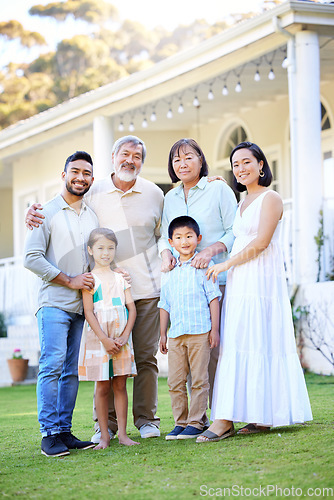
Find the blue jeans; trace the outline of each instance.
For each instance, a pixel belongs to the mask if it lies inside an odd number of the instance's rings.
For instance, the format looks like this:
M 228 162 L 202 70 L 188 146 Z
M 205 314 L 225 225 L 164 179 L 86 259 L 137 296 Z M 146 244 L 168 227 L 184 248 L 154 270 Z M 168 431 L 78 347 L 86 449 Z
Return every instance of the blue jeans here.
M 42 307 L 37 314 L 41 352 L 37 385 L 38 418 L 41 432 L 43 437 L 61 432 L 67 432 L 71 430 L 72 416 L 76 400 L 78 388 L 78 359 L 84 318 L 81 314 L 70 313 L 54 307 Z

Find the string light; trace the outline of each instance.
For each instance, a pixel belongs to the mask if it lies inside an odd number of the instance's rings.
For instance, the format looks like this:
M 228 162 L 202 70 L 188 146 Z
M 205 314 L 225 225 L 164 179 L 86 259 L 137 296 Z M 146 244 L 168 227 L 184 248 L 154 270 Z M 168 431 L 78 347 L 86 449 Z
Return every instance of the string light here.
M 274 68 L 271 68 L 269 74 L 268 73 L 268 78 L 269 80 L 273 80 L 275 79 L 275 75 L 273 69 Z
M 235 91 L 236 93 L 240 93 L 242 90 L 240 79 L 242 73 L 246 65 L 245 63 L 241 68 L 238 73 L 236 70 L 233 70 L 233 72 L 235 75 L 237 79 L 237 83 L 235 87 Z
M 268 65 L 270 69 L 268 76 L 268 80 L 274 80 L 276 77 L 273 67 L 273 62 L 276 51 L 272 52 L 268 57 L 264 56 L 252 62 L 256 67 L 256 70 L 253 77 L 255 82 L 261 82 L 261 77 L 260 70 L 263 65 L 261 62 L 265 61 Z M 149 127 L 148 118 L 153 122 L 157 121 L 157 115 L 155 109 L 159 101 L 157 101 L 153 106 L 151 103 L 151 114 L 147 117 L 147 110 L 138 110 L 133 113 L 131 119 L 128 129 L 131 132 L 135 130 L 134 119 L 137 112 L 142 113 L 142 120 L 141 125 L 143 129 Z M 223 86 L 220 93 L 224 96 L 229 95 L 229 90 L 227 84 L 227 80 L 229 73 L 233 71 L 236 77 L 237 82 L 234 88 L 235 92 L 238 93 L 242 92 L 241 75 L 246 65 L 245 63 L 243 67 L 233 70 L 230 71 L 219 77 L 223 82 Z M 172 119 L 174 115 L 173 113 L 172 104 L 173 99 L 178 99 L 177 113 L 181 114 L 185 112 L 185 109 L 183 103 L 183 94 L 170 96 L 166 101 L 168 106 L 166 116 L 168 119 Z M 192 89 L 193 97 L 192 105 L 196 108 L 200 108 L 200 102 L 198 98 L 199 85 Z M 213 86 L 215 79 L 202 84 L 209 86 L 207 97 L 209 101 L 216 99 L 213 90 Z M 287 57 L 286 50 L 281 50 L 283 52 L 281 65 L 285 70 L 288 66 L 289 62 Z M 125 129 L 123 117 L 121 114 L 119 118 L 118 130 L 122 133 Z
M 270 80 L 274 80 L 275 78 L 274 70 L 273 69 L 273 62 L 275 57 L 276 51 L 277 50 L 275 50 L 272 55 L 271 59 L 270 59 L 265 56 L 265 59 L 268 64 L 270 68 L 270 70 L 268 74 L 268 79 Z
M 167 116 L 168 120 L 169 119 L 173 118 L 173 113 L 171 108 L 169 108 L 169 109 L 166 116 Z
M 212 100 L 214 99 L 214 95 L 212 89 L 211 87 L 208 93 L 208 100 Z
M 197 96 L 195 95 L 193 102 L 193 106 L 195 107 L 199 107 L 200 105 L 200 103 Z
M 287 47 L 283 47 L 285 48 L 281 48 L 281 52 L 283 53 L 284 57 L 282 61 L 281 66 L 283 69 L 287 69 L 289 61 L 288 62 L 287 53 Z

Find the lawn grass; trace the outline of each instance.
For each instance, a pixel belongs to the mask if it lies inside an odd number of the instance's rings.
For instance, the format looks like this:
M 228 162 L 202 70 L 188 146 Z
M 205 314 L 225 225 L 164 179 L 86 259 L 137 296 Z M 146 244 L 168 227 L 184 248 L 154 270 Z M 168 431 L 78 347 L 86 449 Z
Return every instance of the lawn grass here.
M 192 441 L 165 442 L 164 437 L 173 427 L 169 398 L 166 379 L 159 379 L 159 404 L 158 413 L 161 419 L 162 438 L 142 440 L 140 446 L 126 447 L 120 446 L 115 438 L 109 449 L 101 451 L 73 451 L 70 456 L 62 458 L 48 458 L 40 454 L 40 437 L 37 420 L 35 386 L 19 386 L 0 388 L 0 427 L 1 431 L 0 472 L 0 495 L 11 498 L 21 496 L 40 499 L 97 499 L 102 498 L 143 500 L 158 499 L 187 499 L 198 497 L 228 496 L 228 490 L 223 488 L 230 488 L 230 497 L 241 496 L 256 498 L 261 492 L 253 489 L 262 486 L 262 496 L 276 496 L 276 488 L 279 497 L 292 498 L 299 496 L 311 496 L 308 488 L 316 489 L 314 497 L 319 498 L 331 497 L 322 492 L 323 488 L 334 488 L 333 460 L 334 386 L 334 377 L 323 377 L 307 373 L 306 378 L 312 405 L 314 421 L 305 425 L 297 425 L 286 428 L 277 428 L 264 435 L 239 436 L 220 442 L 200 445 Z M 81 382 L 73 422 L 73 433 L 82 439 L 89 439 L 93 432 L 91 419 L 93 383 Z M 129 418 L 129 434 L 136 440 L 140 435 Z M 132 383 L 129 379 L 128 386 L 131 401 Z M 273 485 L 274 491 L 267 490 L 267 485 Z

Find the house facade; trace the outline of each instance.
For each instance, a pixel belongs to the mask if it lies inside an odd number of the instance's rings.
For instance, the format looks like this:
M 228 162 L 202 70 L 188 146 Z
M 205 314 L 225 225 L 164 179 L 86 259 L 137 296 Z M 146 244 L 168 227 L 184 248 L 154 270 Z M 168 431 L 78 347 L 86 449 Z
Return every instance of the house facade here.
M 145 141 L 149 152 L 141 174 L 166 190 L 171 187 L 167 171 L 168 152 L 174 142 L 183 137 L 192 137 L 199 142 L 208 160 L 211 174 L 223 175 L 230 183 L 231 175 L 228 158 L 232 148 L 242 140 L 254 141 L 264 150 L 274 173 L 273 187 L 283 196 L 285 209 L 284 229 L 282 234 L 288 282 L 291 288 L 298 287 L 297 305 L 308 299 L 317 310 L 316 302 L 322 293 L 314 292 L 329 273 L 333 272 L 334 228 L 334 3 L 322 4 L 305 1 L 287 1 L 279 6 L 236 25 L 199 45 L 165 60 L 146 70 L 73 99 L 0 132 L 0 308 L 12 316 L 31 317 L 35 304 L 33 295 L 21 284 L 27 280 L 30 287 L 35 288 L 35 281 L 23 271 L 20 262 L 25 238 L 24 215 L 26 208 L 33 202 L 44 203 L 60 190 L 60 174 L 66 157 L 76 150 L 84 149 L 94 156 L 95 178 L 101 178 L 111 172 L 111 144 L 122 135 L 135 134 Z M 320 373 L 331 373 L 334 367 L 321 355 L 314 361 L 311 348 L 306 348 L 305 363 Z M 314 238 L 320 230 L 320 210 L 323 215 L 324 245 L 317 246 Z M 329 323 L 323 328 L 330 330 L 329 324 L 334 322 L 328 311 Z M 331 285 L 325 295 L 334 293 Z M 319 252 L 321 269 L 317 260 Z

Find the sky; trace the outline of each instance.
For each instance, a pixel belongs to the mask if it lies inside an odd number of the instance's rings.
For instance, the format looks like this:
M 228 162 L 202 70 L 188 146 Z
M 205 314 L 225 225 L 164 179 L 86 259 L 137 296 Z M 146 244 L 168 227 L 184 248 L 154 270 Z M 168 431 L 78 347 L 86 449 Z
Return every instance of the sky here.
M 121 17 L 130 19 L 137 20 L 149 28 L 161 25 L 168 29 L 172 29 L 180 24 L 187 24 L 191 22 L 195 19 L 203 18 L 212 23 L 221 19 L 231 12 L 247 12 L 252 10 L 259 11 L 263 0 L 234 0 L 232 3 L 225 0 L 169 0 L 165 1 L 149 0 L 105 0 L 109 3 L 113 4 L 119 11 Z M 20 20 L 27 28 L 37 31 L 42 22 L 45 26 L 45 17 L 43 21 L 35 17 L 30 17 L 27 13 L 31 5 L 51 3 L 51 0 L 0 0 L 0 20 L 8 20 L 12 18 Z
M 149 29 L 161 26 L 171 31 L 180 24 L 189 24 L 196 19 L 203 19 L 212 24 L 227 17 L 230 13 L 247 12 L 260 12 L 264 0 L 235 0 L 231 2 L 224 0 L 134 0 L 106 0 L 118 9 L 120 19 L 137 20 Z M 49 45 L 43 49 L 38 48 L 30 50 L 29 54 L 20 47 L 19 43 L 13 42 L 5 45 L 0 39 L 0 67 L 12 62 L 20 62 L 25 59 L 27 61 L 35 59 L 40 53 L 55 49 L 57 42 L 65 38 L 70 38 L 74 35 L 85 31 L 86 23 L 69 19 L 64 23 L 59 23 L 52 19 L 29 16 L 28 11 L 31 6 L 39 4 L 47 4 L 54 0 L 0 0 L 0 21 L 15 19 L 21 22 L 25 29 L 41 33 Z
M 192 23 L 195 19 L 204 19 L 211 24 L 226 18 L 232 13 L 261 12 L 265 0 L 131 0 L 104 0 L 114 5 L 118 9 L 121 20 L 127 19 L 136 20 L 150 29 L 160 25 L 171 31 L 179 25 Z M 16 62 L 32 60 L 42 51 L 47 52 L 55 49 L 57 43 L 63 39 L 70 38 L 76 34 L 85 32 L 86 23 L 69 19 L 63 23 L 59 23 L 53 19 L 43 18 L 36 16 L 29 16 L 28 11 L 31 6 L 39 4 L 45 5 L 57 0 L 0 0 L 0 21 L 15 19 L 21 22 L 26 30 L 41 32 L 49 46 L 43 49 L 37 48 L 28 52 L 21 49 L 18 43 L 5 44 L 0 40 L 0 68 L 11 61 Z

